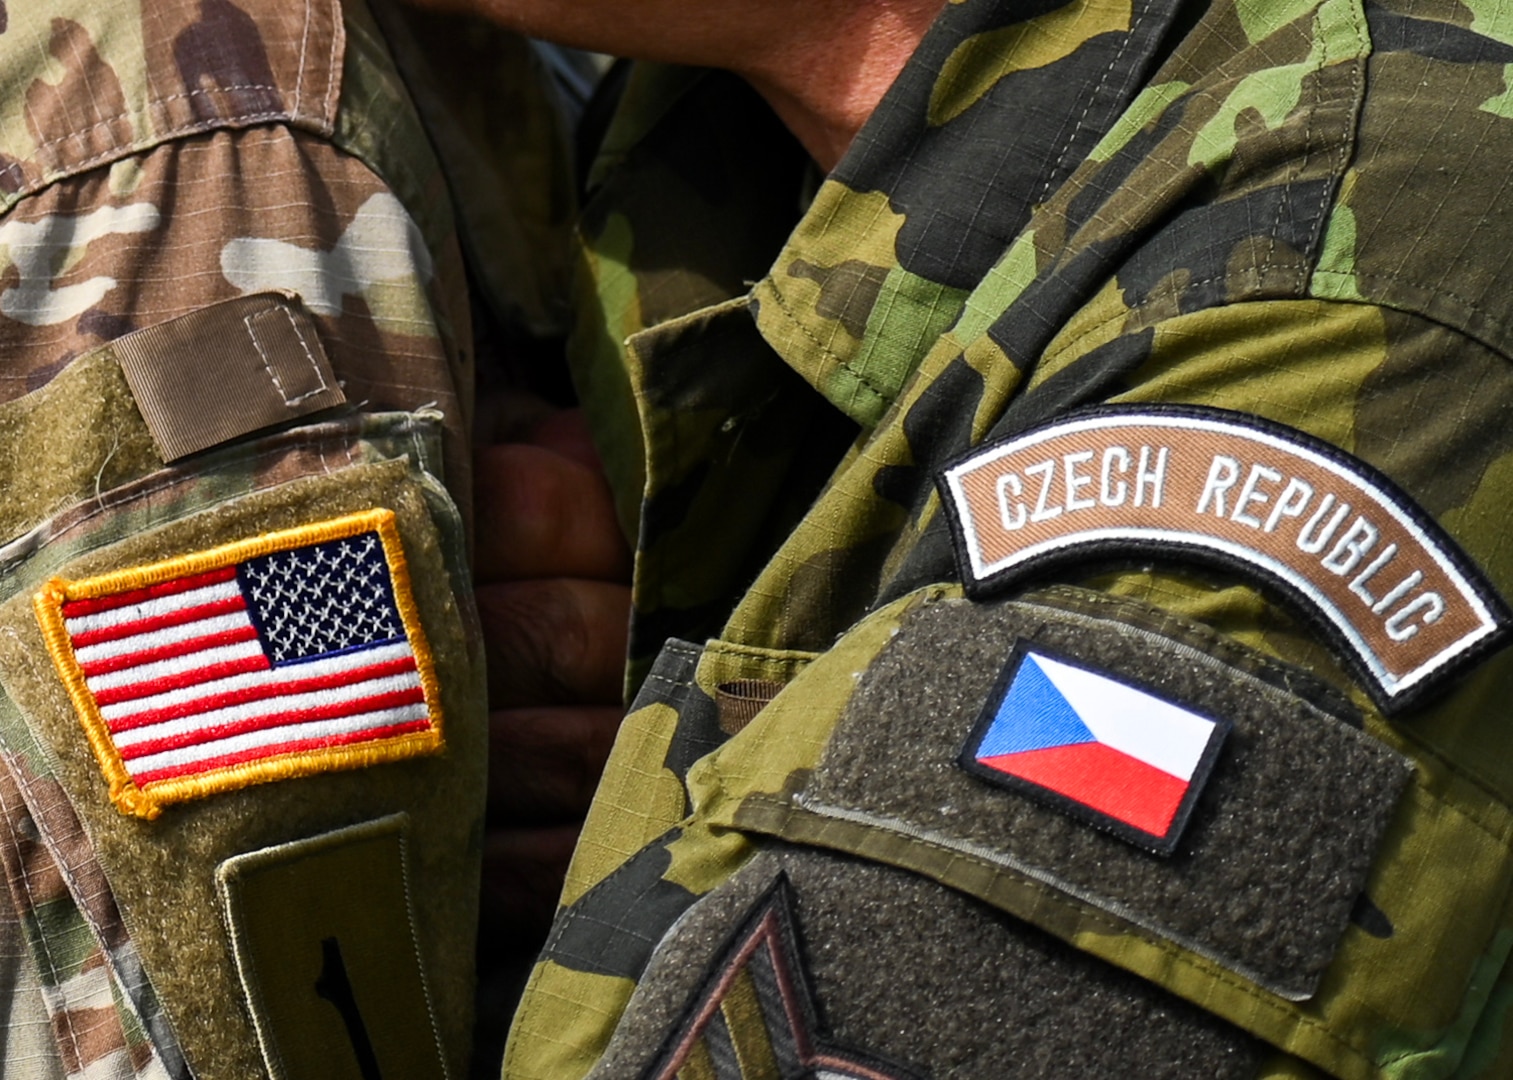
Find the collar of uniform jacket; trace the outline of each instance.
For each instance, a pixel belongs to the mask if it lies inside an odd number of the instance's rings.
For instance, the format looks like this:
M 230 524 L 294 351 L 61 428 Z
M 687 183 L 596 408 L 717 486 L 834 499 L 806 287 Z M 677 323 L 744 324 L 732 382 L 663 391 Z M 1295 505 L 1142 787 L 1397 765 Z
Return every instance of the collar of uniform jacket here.
M 638 309 L 619 322 L 626 335 L 739 296 L 755 274 L 767 271 L 752 291 L 761 332 L 787 363 L 846 415 L 872 428 L 941 335 L 957 324 L 975 291 L 1014 270 L 1004 259 L 1039 205 L 1066 182 L 1127 110 L 1175 36 L 1180 0 L 952 0 L 835 171 L 825 181 L 770 267 L 772 239 L 793 225 L 800 206 L 802 156 L 762 113 L 766 107 L 724 75 L 643 65 L 634 75 L 590 177 L 589 233 L 604 229 L 593 204 L 613 203 L 638 241 L 668 227 L 687 234 L 689 223 L 637 221 L 637 206 L 623 197 L 637 182 L 626 172 L 671 170 L 691 185 L 679 209 L 738 248 L 747 276 L 700 267 L 693 280 L 641 288 Z M 687 138 L 670 145 L 692 97 L 738 139 Z M 736 175 L 755 173 L 766 192 L 758 225 L 751 198 L 735 199 Z
M 958 322 L 975 291 L 1006 271 L 1004 256 L 1039 206 L 1064 184 L 1115 124 L 1150 75 L 1180 6 L 1177 0 L 1074 0 L 1070 3 L 966 0 L 948 5 L 851 149 L 822 188 L 771 271 L 756 288 L 761 332 L 786 360 L 834 404 L 866 428 L 874 426 L 937 339 Z

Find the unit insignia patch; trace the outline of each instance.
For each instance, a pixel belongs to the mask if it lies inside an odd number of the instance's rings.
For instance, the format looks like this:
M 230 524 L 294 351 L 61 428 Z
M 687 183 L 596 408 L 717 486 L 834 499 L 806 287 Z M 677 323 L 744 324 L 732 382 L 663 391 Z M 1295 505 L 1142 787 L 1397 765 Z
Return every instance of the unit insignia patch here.
M 1366 464 L 1301 432 L 1241 414 L 1209 408 L 1108 406 L 1084 411 L 973 453 L 944 471 L 940 483 L 968 593 L 979 599 L 1047 564 L 1107 555 L 1143 554 L 1218 562 L 1285 590 L 1331 635 L 1364 676 L 1364 684 L 1385 711 L 1401 710 L 1506 639 L 1511 617 L 1506 604 L 1449 536 L 1388 479 Z
M 1213 766 L 1230 726 L 1228 721 L 1207 717 L 1130 683 L 1059 658 L 1021 642 L 1015 648 L 958 760 L 968 772 L 1052 805 L 1139 846 L 1164 855 L 1173 851 Z
M 682 1025 L 642 1080 L 915 1080 L 914 1073 L 826 1045 L 820 1033 L 815 1004 L 804 974 L 792 910 L 792 889 L 785 875 L 764 893 L 717 960 L 688 1008 Z
M 53 579 L 33 601 L 55 664 L 68 690 L 119 809 L 152 819 L 168 804 L 257 783 L 432 753 L 442 747 L 438 685 L 415 605 L 392 511 L 376 510 L 253 538 L 153 564 L 80 580 Z

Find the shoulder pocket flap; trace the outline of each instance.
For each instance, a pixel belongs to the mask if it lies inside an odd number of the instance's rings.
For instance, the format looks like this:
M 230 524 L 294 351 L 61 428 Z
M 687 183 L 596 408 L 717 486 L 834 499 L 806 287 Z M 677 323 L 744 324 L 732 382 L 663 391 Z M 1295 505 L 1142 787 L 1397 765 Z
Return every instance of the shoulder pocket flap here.
M 864 674 L 821 759 L 777 815 L 743 806 L 740 824 L 923 871 L 1069 937 L 1087 926 L 1059 926 L 1042 887 L 1110 916 L 1108 933 L 1131 924 L 1210 959 L 1291 1001 L 1311 998 L 1340 941 L 1412 766 L 1399 753 L 1292 693 L 1176 640 L 1122 623 L 1028 604 L 980 605 L 949 601 L 916 608 Z

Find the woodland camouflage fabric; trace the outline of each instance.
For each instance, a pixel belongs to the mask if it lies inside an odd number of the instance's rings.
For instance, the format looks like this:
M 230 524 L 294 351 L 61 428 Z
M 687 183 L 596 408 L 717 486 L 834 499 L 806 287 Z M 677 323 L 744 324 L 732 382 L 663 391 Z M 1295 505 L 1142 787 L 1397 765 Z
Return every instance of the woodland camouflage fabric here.
M 475 355 L 467 284 L 448 189 L 491 191 L 492 202 L 469 219 L 478 293 L 488 307 L 544 333 L 551 331 L 547 297 L 563 264 L 545 238 L 562 227 L 562 152 L 520 40 L 476 26 L 462 39 L 443 20 L 335 0 L 242 4 L 226 0 L 0 0 L 0 409 L 0 595 L 14 596 L 52 559 L 127 538 L 137 531 L 294 478 L 402 456 L 446 481 L 466 516 Z M 7 1025 L 0 1076 L 181 1077 L 189 1068 L 78 818 L 15 709 L 0 696 L 0 726 L 7 731 L 0 769 L 0 859 L 7 883 L 0 934 Z M 362 411 L 429 411 L 441 434 L 354 437 L 307 428 L 262 452 L 166 472 L 102 347 L 115 338 L 231 298 L 270 289 L 299 293 L 351 404 Z M 401 75 L 386 40 L 447 40 L 453 61 L 474 49 L 500 62 L 470 72 L 470 91 L 519 103 L 509 138 L 477 141 L 444 176 L 431 144 L 462 145 L 486 116 L 456 83 L 434 78 L 468 71 L 422 63 Z M 447 1026 L 465 1045 L 470 986 L 442 987 Z M 196 1067 L 205 1075 L 252 1075 L 260 1066 L 229 1053 Z M 201 1020 L 229 1011 L 251 1035 L 240 1001 L 196 1001 Z M 128 491 L 147 517 L 103 513 Z M 446 107 L 452 120 L 428 135 L 419 115 Z M 459 859 L 457 881 L 477 871 Z
M 1182 3 L 1173 0 L 953 1 L 838 168 L 815 191 L 807 163 L 750 91 L 722 74 L 642 66 L 633 76 L 590 181 L 583 227 L 583 306 L 572 357 L 637 548 L 631 687 L 638 691 L 571 869 L 558 922 L 517 1017 L 504 1067 L 511 1080 L 580 1078 L 598 1060 L 662 933 L 773 836 L 866 851 L 992 900 L 1026 883 L 954 876 L 904 841 L 804 832 L 787 796 L 815 766 L 861 672 L 920 604 L 957 602 L 959 576 L 933 475 L 970 447 L 1095 402 L 1180 403 L 1245 411 L 1321 438 L 1389 475 L 1458 542 L 1504 596 L 1513 595 L 1513 545 L 1507 543 L 1513 397 L 1513 215 L 1507 210 L 1513 145 L 1513 12 L 1484 0 L 1354 0 Z M 1309 626 L 1251 581 L 1176 561 L 1063 569 L 1040 601 L 1069 611 L 1106 612 L 1125 622 L 1178 620 L 1217 654 L 1247 648 L 1308 670 L 1351 697 L 1370 734 L 1412 759 L 1416 771 L 1366 888 L 1390 930 L 1349 927 L 1318 995 L 1284 1002 L 1193 954 L 1029 902 L 1000 906 L 1257 1034 L 1277 1049 L 1263 1076 L 1505 1076 L 1511 1071 L 1513 746 L 1502 719 L 1513 684 L 1513 655 L 1501 652 L 1425 705 L 1388 722 Z M 748 727 L 721 721 L 721 692 L 740 679 L 787 687 Z

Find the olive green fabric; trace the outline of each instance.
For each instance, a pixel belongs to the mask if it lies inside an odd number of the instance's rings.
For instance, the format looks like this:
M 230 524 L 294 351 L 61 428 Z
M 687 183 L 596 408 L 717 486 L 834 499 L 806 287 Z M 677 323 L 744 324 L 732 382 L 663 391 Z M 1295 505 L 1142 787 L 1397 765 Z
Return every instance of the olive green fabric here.
M 775 891 L 790 904 L 793 940 L 781 949 L 795 997 L 809 997 L 814 1015 L 778 1018 L 766 1007 L 767 1024 L 777 1028 L 796 1019 L 828 1055 L 868 1063 L 884 1077 L 1011 1076 L 1097 1080 L 1128 1077 L 1197 1077 L 1247 1080 L 1254 1075 L 1260 1044 L 1187 1004 L 1036 932 L 967 897 L 942 894 L 922 879 L 889 867 L 778 845 L 754 859 L 695 907 L 653 959 L 624 1025 L 591 1075 L 596 1080 L 657 1075 L 649 1070 L 664 1047 L 658 1035 L 678 1030 L 704 1000 L 700 983 L 726 973 L 719 951 Z M 725 1025 L 737 1047 L 753 1023 L 727 1011 Z M 716 1075 L 750 1077 L 780 1075 L 755 1068 L 738 1072 L 727 1064 Z
M 385 1074 L 433 1080 L 446 1076 L 415 938 L 406 865 L 406 816 L 401 814 L 280 846 L 235 856 L 217 868 L 216 877 L 234 945 L 237 965 L 270 1074 L 283 1080 L 347 1077 L 354 1080 Z
M 369 6 L 432 144 L 450 192 L 473 288 L 506 327 L 542 338 L 566 333 L 570 221 L 575 210 L 568 137 L 535 53 L 525 38 L 477 17 L 427 10 L 392 0 L 375 0 Z M 416 157 L 413 128 L 399 137 L 372 141 L 374 169 L 387 176 L 397 162 Z M 372 110 L 353 109 L 350 114 L 372 124 Z
M 815 769 L 790 800 L 796 814 L 871 826 L 877 849 L 883 834 L 929 837 L 932 844 L 1045 881 L 1109 913 L 1211 957 L 1284 998 L 1311 998 L 1343 932 L 1411 768 L 1389 748 L 1287 692 L 1150 632 L 1128 632 L 1110 620 L 1059 618 L 1042 608 L 957 602 L 928 605 L 901 620 L 894 641 L 870 664 Z M 1166 701 L 1232 725 L 1174 853 L 1161 859 L 1021 794 L 991 785 L 956 763 L 1016 645 L 1021 643 L 1102 673 L 1136 681 Z
M 666 762 L 684 706 L 653 693 L 630 716 L 571 871 L 561 921 L 646 844 L 665 848 L 663 879 L 702 896 L 764 845 L 760 831 L 894 861 L 1011 912 L 1258 1035 L 1278 1050 L 1264 1076 L 1483 1076 L 1505 1054 L 1513 748 L 1501 719 L 1513 676 L 1509 652 L 1494 654 L 1434 698 L 1389 723 L 1305 619 L 1258 581 L 1169 557 L 1063 566 L 1045 583 L 1082 587 L 1045 603 L 1187 641 L 1217 659 L 1262 655 L 1309 673 L 1308 700 L 1346 699 L 1368 736 L 1411 761 L 1415 773 L 1376 852 L 1362 901 L 1310 1003 L 1289 1003 L 1188 949 L 1129 933 L 1056 890 L 866 828 L 814 823 L 785 807 L 818 761 L 855 687 L 911 606 L 958 597 L 956 557 L 933 483 L 939 469 L 972 448 L 1091 403 L 1198 404 L 1248 412 L 1322 439 L 1392 477 L 1506 597 L 1513 595 L 1509 507 L 1513 243 L 1506 163 L 1513 155 L 1508 89 L 1513 25 L 1488 5 L 1430 0 L 1307 0 L 1287 4 L 962 0 L 948 5 L 839 165 L 805 204 L 805 171 L 766 108 L 719 75 L 645 66 L 633 75 L 587 192 L 574 363 L 623 508 L 639 507 L 631 676 L 637 686 L 666 639 L 716 639 L 692 679 L 708 697 L 741 677 L 788 683 L 751 724 L 688 771 L 689 816 L 672 821 L 676 776 Z M 504 1070 L 510 1078 L 578 1078 L 608 1043 L 637 972 L 589 973 L 547 956 L 517 1017 Z M 766 402 L 805 417 L 805 435 L 772 447 Z M 659 907 L 639 934 L 676 932 Z M 756 459 L 769 463 L 761 487 L 740 482 Z M 760 176 L 767 202 L 746 194 Z
M 0 452 L 7 456 L 0 469 L 6 477 L 28 476 L 28 484 L 11 483 L 0 506 L 0 543 L 14 539 L 60 509 L 80 502 L 98 490 L 108 490 L 163 466 L 113 353 L 106 347 L 81 358 L 62 375 L 27 398 L 0 406 Z

